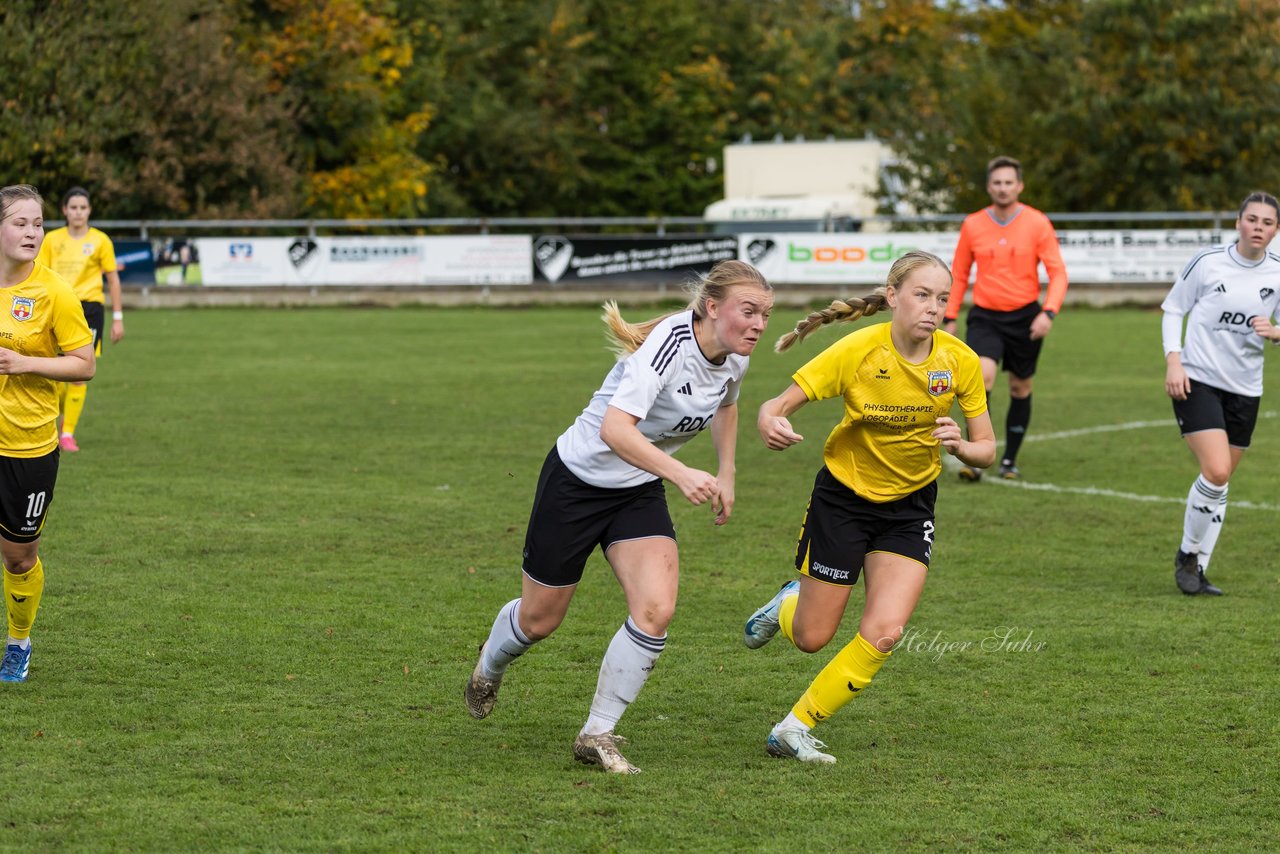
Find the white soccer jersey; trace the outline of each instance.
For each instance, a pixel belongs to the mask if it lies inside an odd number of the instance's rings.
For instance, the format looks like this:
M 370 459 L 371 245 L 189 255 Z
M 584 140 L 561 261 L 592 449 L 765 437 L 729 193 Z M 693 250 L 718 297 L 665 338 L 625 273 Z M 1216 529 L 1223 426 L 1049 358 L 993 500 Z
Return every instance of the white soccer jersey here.
M 1268 251 L 1260 261 L 1252 262 L 1242 258 L 1233 244 L 1200 251 L 1188 264 L 1161 305 L 1166 315 L 1187 316 L 1185 342 L 1182 346 L 1182 364 L 1189 378 L 1240 395 L 1260 397 L 1263 390 L 1263 351 L 1265 340 L 1252 329 L 1251 320 L 1255 315 L 1273 319 L 1280 308 L 1280 256 Z M 1177 341 L 1165 340 L 1166 353 L 1175 350 Z
M 721 365 L 712 363 L 703 354 L 694 337 L 692 309 L 670 316 L 657 325 L 639 348 L 614 366 L 575 423 L 558 438 L 557 449 L 564 463 L 579 479 L 596 486 L 608 488 L 630 487 L 656 480 L 657 476 L 621 460 L 599 436 L 605 411 L 611 405 L 640 419 L 637 426 L 646 439 L 663 452 L 672 455 L 690 439 L 709 426 L 718 408 L 737 401 L 741 380 L 748 368 L 748 357 L 729 354 Z

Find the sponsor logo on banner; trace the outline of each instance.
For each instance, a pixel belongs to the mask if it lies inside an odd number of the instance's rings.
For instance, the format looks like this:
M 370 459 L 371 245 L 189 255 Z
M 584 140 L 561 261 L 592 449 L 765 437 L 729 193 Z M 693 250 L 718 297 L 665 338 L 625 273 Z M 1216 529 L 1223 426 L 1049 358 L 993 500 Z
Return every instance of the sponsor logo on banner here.
M 416 243 L 377 244 L 371 245 L 349 243 L 339 244 L 335 243 L 330 246 L 330 262 L 351 262 L 355 263 L 393 261 L 409 258 L 416 258 L 422 255 L 421 246 Z
M 552 236 L 538 238 L 534 245 L 534 261 L 540 273 L 551 283 L 555 283 L 563 276 L 573 256 L 574 248 L 572 243 L 564 237 Z
M 758 268 L 769 263 L 772 257 L 777 254 L 777 244 L 774 240 L 767 238 L 752 239 L 747 243 L 746 250 L 749 262 Z
M 228 256 L 231 260 L 252 261 L 254 254 L 254 247 L 252 243 L 248 242 L 232 242 L 228 244 Z
M 952 373 L 949 369 L 944 371 L 928 371 L 928 388 L 931 395 L 937 396 L 942 395 L 951 390 L 952 386 Z
M 11 310 L 11 314 L 13 318 L 19 321 L 26 321 L 32 317 L 34 310 L 34 299 L 23 297 L 14 297 L 12 303 Z
M 315 255 L 319 247 L 317 242 L 308 238 L 302 238 L 294 241 L 288 247 L 288 255 L 291 262 L 295 268 L 300 268 L 307 260 Z

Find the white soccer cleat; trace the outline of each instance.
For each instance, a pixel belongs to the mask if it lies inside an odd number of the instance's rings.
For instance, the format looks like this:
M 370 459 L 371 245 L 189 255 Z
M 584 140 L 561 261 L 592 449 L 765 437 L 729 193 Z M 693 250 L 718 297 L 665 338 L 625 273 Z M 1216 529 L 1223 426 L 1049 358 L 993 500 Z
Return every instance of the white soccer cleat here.
M 573 746 L 573 755 L 576 760 L 585 764 L 599 765 L 610 773 L 625 774 L 639 774 L 642 770 L 631 764 L 619 751 L 617 745 L 626 741 L 626 739 L 611 732 L 592 735 L 578 734 Z
M 822 741 L 815 739 L 810 730 L 800 727 L 782 728 L 780 724 L 774 727 L 767 740 L 766 750 L 769 755 L 780 758 L 794 758 L 804 762 L 826 764 L 833 764 L 837 761 L 835 757 L 821 751 L 827 747 Z
M 744 643 L 748 648 L 757 649 L 769 642 L 779 630 L 779 614 L 783 600 L 789 595 L 798 594 L 799 580 L 793 580 L 783 585 L 771 600 L 753 613 L 746 623 L 744 630 Z

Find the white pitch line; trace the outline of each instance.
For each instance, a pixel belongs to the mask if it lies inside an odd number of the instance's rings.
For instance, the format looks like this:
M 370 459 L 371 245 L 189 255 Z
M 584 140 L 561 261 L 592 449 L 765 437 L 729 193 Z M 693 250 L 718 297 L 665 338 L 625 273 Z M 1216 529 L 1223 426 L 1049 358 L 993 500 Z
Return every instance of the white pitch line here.
M 1105 425 L 1040 434 L 1033 434 L 1024 438 L 1024 443 L 1043 441 L 1050 441 L 1104 433 L 1156 427 L 1170 427 L 1176 424 L 1173 418 L 1162 420 L 1125 422 L 1121 424 Z
M 1177 425 L 1173 418 L 1149 421 L 1136 421 L 1110 425 L 1100 425 L 1092 427 L 1074 429 L 1042 434 L 1033 434 L 1025 438 L 1024 443 L 1072 438 L 1081 436 L 1148 428 L 1157 427 L 1171 427 Z M 1268 411 L 1259 414 L 1259 418 L 1271 418 L 1276 417 L 1277 413 L 1273 411 Z
M 982 480 L 1006 487 L 1064 494 L 1075 494 L 1104 497 L 1150 503 L 1166 503 L 1184 505 L 1187 498 L 1146 495 L 1095 487 L 1075 487 L 1044 483 L 1036 483 L 1019 480 L 1005 480 L 989 477 Z M 1176 425 L 1173 419 L 1149 421 L 1137 421 L 1075 429 L 1028 436 L 1023 442 L 1044 441 L 1073 438 L 1081 436 L 1157 427 L 1165 428 Z M 1232 508 L 1280 512 L 1280 505 L 1233 500 L 1229 503 Z M 944 470 L 953 471 L 959 468 L 959 461 L 947 454 L 943 454 Z M 1275 410 L 1259 413 L 1259 418 L 1272 418 L 1277 416 Z
M 1186 504 L 1186 497 L 1174 497 L 1145 495 L 1102 488 L 1061 486 L 1048 483 L 1033 483 L 1020 480 L 1004 480 L 997 478 L 984 478 L 984 482 L 989 481 L 1000 486 L 1038 491 L 1075 494 L 1123 499 L 1133 501 L 1153 503 L 1167 503 L 1181 505 Z M 1280 505 L 1252 502 L 1232 499 L 1229 506 L 1233 509 L 1247 509 L 1280 512 Z

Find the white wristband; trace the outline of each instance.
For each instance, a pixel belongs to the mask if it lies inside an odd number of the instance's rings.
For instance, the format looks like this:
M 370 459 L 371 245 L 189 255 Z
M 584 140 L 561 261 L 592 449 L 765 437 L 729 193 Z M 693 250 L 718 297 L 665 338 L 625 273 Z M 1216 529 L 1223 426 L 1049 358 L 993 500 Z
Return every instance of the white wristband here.
M 122 311 L 114 311 L 112 315 L 112 320 L 122 320 L 124 315 Z

